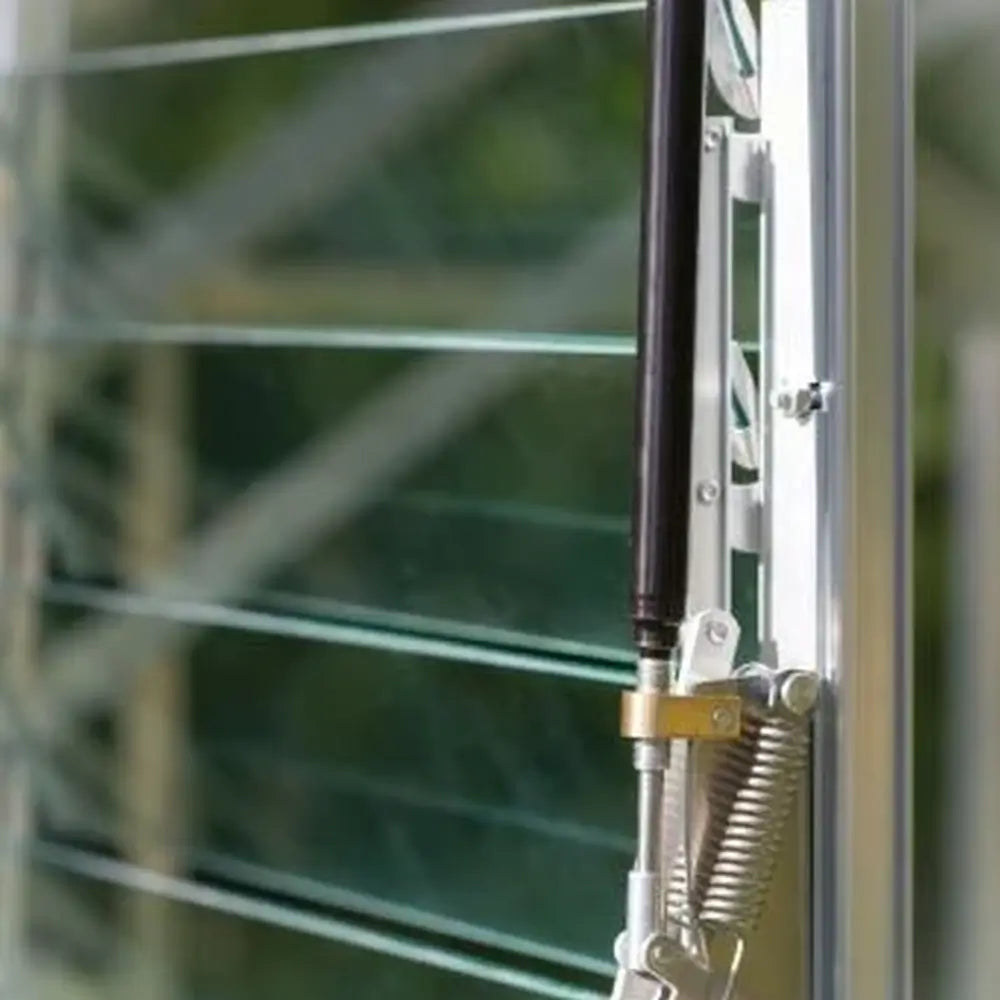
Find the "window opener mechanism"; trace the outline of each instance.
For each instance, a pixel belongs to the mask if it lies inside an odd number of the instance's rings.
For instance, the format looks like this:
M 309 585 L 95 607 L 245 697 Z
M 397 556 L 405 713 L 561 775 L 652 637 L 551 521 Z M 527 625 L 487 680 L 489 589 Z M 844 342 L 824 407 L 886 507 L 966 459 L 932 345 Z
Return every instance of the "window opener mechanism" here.
M 731 119 L 704 119 L 706 60 L 720 94 L 742 118 L 758 117 L 755 33 L 743 0 L 649 0 L 647 20 L 650 47 L 643 216 L 633 524 L 633 620 L 638 662 L 636 689 L 622 696 L 622 735 L 631 740 L 638 787 L 637 857 L 628 878 L 625 928 L 614 946 L 619 969 L 612 1000 L 733 1000 L 748 940 L 766 904 L 788 818 L 809 757 L 812 715 L 821 691 L 815 669 L 777 669 L 761 662 L 735 666 L 740 629 L 731 612 L 731 552 L 759 549 L 762 496 L 757 472 L 761 445 L 757 422 L 757 390 L 745 357 L 732 341 L 730 256 L 733 199 L 764 204 L 768 148 L 758 135 L 734 132 Z M 703 795 L 696 794 L 696 759 L 702 744 L 714 744 Z M 734 397 L 743 419 L 736 427 Z

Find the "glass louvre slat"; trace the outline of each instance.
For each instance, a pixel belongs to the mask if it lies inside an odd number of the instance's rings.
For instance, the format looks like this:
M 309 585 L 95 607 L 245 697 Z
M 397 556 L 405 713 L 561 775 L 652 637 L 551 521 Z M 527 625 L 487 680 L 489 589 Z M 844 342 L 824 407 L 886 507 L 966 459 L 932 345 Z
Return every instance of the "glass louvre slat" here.
M 286 8 L 241 9 L 235 16 L 224 8 L 209 11 L 194 23 L 184 22 L 168 9 L 151 18 L 105 17 L 85 7 L 85 0 L 70 0 L 77 50 L 65 65 L 67 70 L 105 71 L 111 68 L 175 64 L 180 62 L 360 44 L 370 42 L 563 21 L 576 21 L 641 12 L 644 0 L 593 0 L 589 2 L 534 3 L 505 0 L 478 0 L 474 3 L 442 3 L 414 11 L 397 0 L 340 4 L 340 11 L 324 5 L 314 25 Z M 102 43 L 117 46 L 109 50 L 94 52 L 91 47 Z M 372 13 L 382 14 L 380 20 L 369 20 Z M 136 43 L 139 30 L 145 43 Z
M 126 918 L 128 914 L 152 914 L 180 944 L 173 954 L 178 963 L 170 969 L 169 995 L 180 1000 L 207 996 L 245 1000 L 285 993 L 295 996 L 318 991 L 359 998 L 431 998 L 456 994 L 480 1000 L 596 1000 L 603 995 L 595 988 L 564 983 L 543 974 L 519 972 L 483 958 L 471 958 L 445 948 L 319 914 L 199 884 L 184 878 L 159 875 L 79 851 L 40 847 L 33 876 L 32 922 L 59 947 L 36 959 L 33 978 L 49 995 L 105 996 L 121 988 L 130 970 L 156 960 Z
M 212 867 L 212 857 L 252 865 L 586 956 L 587 961 L 603 961 L 620 916 L 614 886 L 630 863 L 629 789 L 615 777 L 627 764 L 627 748 L 615 737 L 617 688 L 516 672 L 469 670 L 467 664 L 214 629 L 187 631 L 191 717 L 181 756 L 188 823 L 180 842 L 120 796 L 112 776 L 116 741 L 90 737 L 77 725 L 71 743 L 31 741 L 39 748 L 42 829 L 45 839 L 116 848 L 123 829 L 183 859 L 185 867 Z M 54 608 L 48 618 L 48 634 L 78 637 L 95 619 Z M 116 700 L 130 690 L 129 671 L 116 673 Z
M 552 640 L 512 632 L 346 605 L 320 600 L 310 600 L 272 591 L 261 596 L 268 605 L 282 610 L 277 614 L 70 583 L 48 583 L 43 588 L 44 596 L 53 606 L 157 619 L 175 624 L 177 628 L 219 627 L 236 631 L 428 657 L 480 666 L 623 687 L 631 680 L 631 658 L 625 650 L 563 640 Z
M 392 439 L 413 429 L 393 408 L 398 387 L 424 364 L 442 364 L 438 356 L 396 352 L 158 347 L 178 351 L 190 390 L 187 402 L 174 401 L 187 432 L 143 439 L 152 459 L 182 467 L 188 495 L 176 498 L 189 512 L 184 529 L 158 554 L 172 599 L 216 605 L 238 603 L 260 612 L 336 620 L 338 604 L 424 619 L 423 632 L 433 634 L 483 626 L 526 636 L 622 650 L 627 642 L 628 457 L 621 447 L 631 428 L 630 359 L 525 356 L 510 388 L 453 427 L 448 422 L 423 450 L 399 444 L 379 482 L 371 482 L 342 516 L 330 507 L 355 478 L 368 484 L 375 471 L 370 451 L 329 464 L 376 409 L 378 433 Z M 66 407 L 57 426 L 47 497 L 56 581 L 131 587 L 121 572 L 133 446 L 140 427 L 134 404 L 111 382 Z M 239 551 L 225 556 L 246 566 L 212 592 L 199 557 L 237 516 L 246 519 Z M 287 525 L 304 502 L 316 507 L 306 535 L 290 538 L 287 548 L 269 534 L 275 518 Z M 469 375 L 469 393 L 508 364 L 502 356 L 484 355 Z M 125 346 L 115 364 L 126 375 L 143 351 Z M 421 416 L 447 401 L 416 396 L 411 406 Z M 260 500 L 267 482 L 278 507 Z M 308 460 L 317 448 L 334 458 Z M 59 347 L 50 350 L 54 369 L 61 358 Z
M 278 347 L 315 349 L 451 351 L 593 357 L 632 357 L 635 353 L 635 338 L 629 333 L 534 333 L 526 331 L 441 329 L 306 327 L 187 325 L 156 323 L 100 322 L 78 322 L 63 320 L 44 324 L 12 320 L 6 333 L 12 340 L 54 342 L 70 345 L 116 343 L 129 344 L 136 343 L 193 346 Z
M 71 167 L 61 235 L 39 205 L 26 205 L 27 233 L 34 253 L 52 261 L 64 313 L 74 322 L 167 321 L 188 325 L 460 330 L 629 332 L 634 326 L 642 18 L 620 15 L 544 24 L 216 62 L 77 77 L 67 89 L 66 158 Z M 525 282 L 542 289 L 599 236 L 608 248 L 597 278 L 583 280 L 586 303 L 525 300 Z M 160 142 L 149 143 L 145 124 L 153 118 Z M 253 112 L 232 116 L 233 97 Z M 597 102 L 585 96 L 606 89 L 609 95 Z

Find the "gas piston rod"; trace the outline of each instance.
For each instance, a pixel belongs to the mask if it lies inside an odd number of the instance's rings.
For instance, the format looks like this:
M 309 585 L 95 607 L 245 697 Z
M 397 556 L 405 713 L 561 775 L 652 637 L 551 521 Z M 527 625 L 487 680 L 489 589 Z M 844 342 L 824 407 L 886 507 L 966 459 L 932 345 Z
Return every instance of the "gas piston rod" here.
M 636 417 L 632 593 L 634 633 L 638 655 L 637 697 L 652 702 L 669 695 L 677 664 L 680 630 L 686 611 L 696 321 L 696 290 L 699 231 L 700 154 L 704 104 L 706 0 L 651 0 L 646 18 L 649 46 L 640 282 L 640 331 Z M 644 949 L 660 929 L 663 867 L 661 860 L 664 779 L 669 760 L 669 740 L 648 732 L 634 741 L 634 764 L 638 777 L 638 846 L 635 866 L 628 878 L 626 966 L 640 973 L 648 968 Z
M 621 734 L 634 741 L 633 761 L 638 780 L 637 857 L 628 878 L 625 929 L 615 947 L 619 968 L 614 1000 L 682 1000 L 732 996 L 746 941 L 764 904 L 782 832 L 808 753 L 808 722 L 819 691 L 815 673 L 753 664 L 732 672 L 739 627 L 727 607 L 703 607 L 690 591 L 690 558 L 698 556 L 699 540 L 691 538 L 693 496 L 692 449 L 701 403 L 695 400 L 696 361 L 715 356 L 699 338 L 699 258 L 706 71 L 706 24 L 709 0 L 650 0 L 646 19 L 650 50 L 648 70 L 633 521 L 633 622 L 638 661 L 636 690 L 624 694 Z M 710 825 L 694 836 L 687 767 L 693 741 L 727 741 L 713 779 L 733 790 L 727 810 L 713 809 Z M 722 931 L 734 936 L 735 946 L 723 980 L 714 975 L 709 957 L 710 938 Z M 728 368 L 720 366 L 715 405 L 729 414 Z M 670 744 L 682 741 L 672 760 Z M 728 477 L 728 447 L 723 472 Z
M 688 546 L 687 529 L 691 497 L 691 454 L 697 306 L 696 295 L 705 67 L 706 0 L 651 0 L 649 11 L 650 64 L 648 86 L 641 271 L 633 529 L 633 618 L 640 661 L 665 664 L 677 648 L 680 628 L 686 614 Z

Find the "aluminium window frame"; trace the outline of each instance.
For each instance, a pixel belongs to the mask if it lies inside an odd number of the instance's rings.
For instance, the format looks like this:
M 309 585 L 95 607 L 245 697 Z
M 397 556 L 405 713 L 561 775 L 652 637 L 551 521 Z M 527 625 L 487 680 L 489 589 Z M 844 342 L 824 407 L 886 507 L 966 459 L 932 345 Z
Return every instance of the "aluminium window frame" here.
M 818 728 L 814 795 L 813 1000 L 907 1000 L 912 996 L 913 800 L 912 751 L 912 505 L 911 398 L 914 216 L 913 13 L 911 0 L 828 0 L 810 5 L 814 117 L 823 126 L 814 139 L 814 167 L 819 197 L 816 235 L 819 338 L 824 376 L 837 386 L 819 441 L 820 515 L 819 556 L 820 664 L 833 692 Z

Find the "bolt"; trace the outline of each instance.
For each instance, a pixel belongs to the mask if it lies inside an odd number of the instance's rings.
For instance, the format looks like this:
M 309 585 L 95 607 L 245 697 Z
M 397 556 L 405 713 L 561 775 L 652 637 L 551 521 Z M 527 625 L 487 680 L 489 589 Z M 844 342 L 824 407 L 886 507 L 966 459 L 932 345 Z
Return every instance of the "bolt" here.
M 711 721 L 714 729 L 719 732 L 727 732 L 733 729 L 736 720 L 731 710 L 720 706 L 713 710 L 711 717 Z
M 679 963 L 684 963 L 687 957 L 679 943 L 666 939 L 660 934 L 656 934 L 646 941 L 644 960 L 651 971 L 660 976 L 669 975 L 672 969 Z
M 792 391 L 788 389 L 781 389 L 772 394 L 772 405 L 789 417 L 806 424 L 815 413 L 827 410 L 829 399 L 833 392 L 832 383 L 815 381 Z
M 706 633 L 707 637 L 712 644 L 721 646 L 725 643 L 729 636 L 729 628 L 724 622 L 715 620 L 709 622 L 706 628 Z
M 812 671 L 803 671 L 795 670 L 782 681 L 779 695 L 781 702 L 793 715 L 804 716 L 814 708 L 819 697 L 820 683 L 819 675 Z
M 722 132 L 716 125 L 705 132 L 704 145 L 705 151 L 714 151 L 719 145 L 722 138 Z
M 721 491 L 721 487 L 715 479 L 703 481 L 697 486 L 697 497 L 699 502 L 704 505 L 710 505 L 715 503 L 719 498 Z
M 833 383 L 828 381 L 815 381 L 810 383 L 807 388 L 808 400 L 808 404 L 810 412 L 823 412 L 828 409 L 830 400 L 835 391 L 835 387 Z

